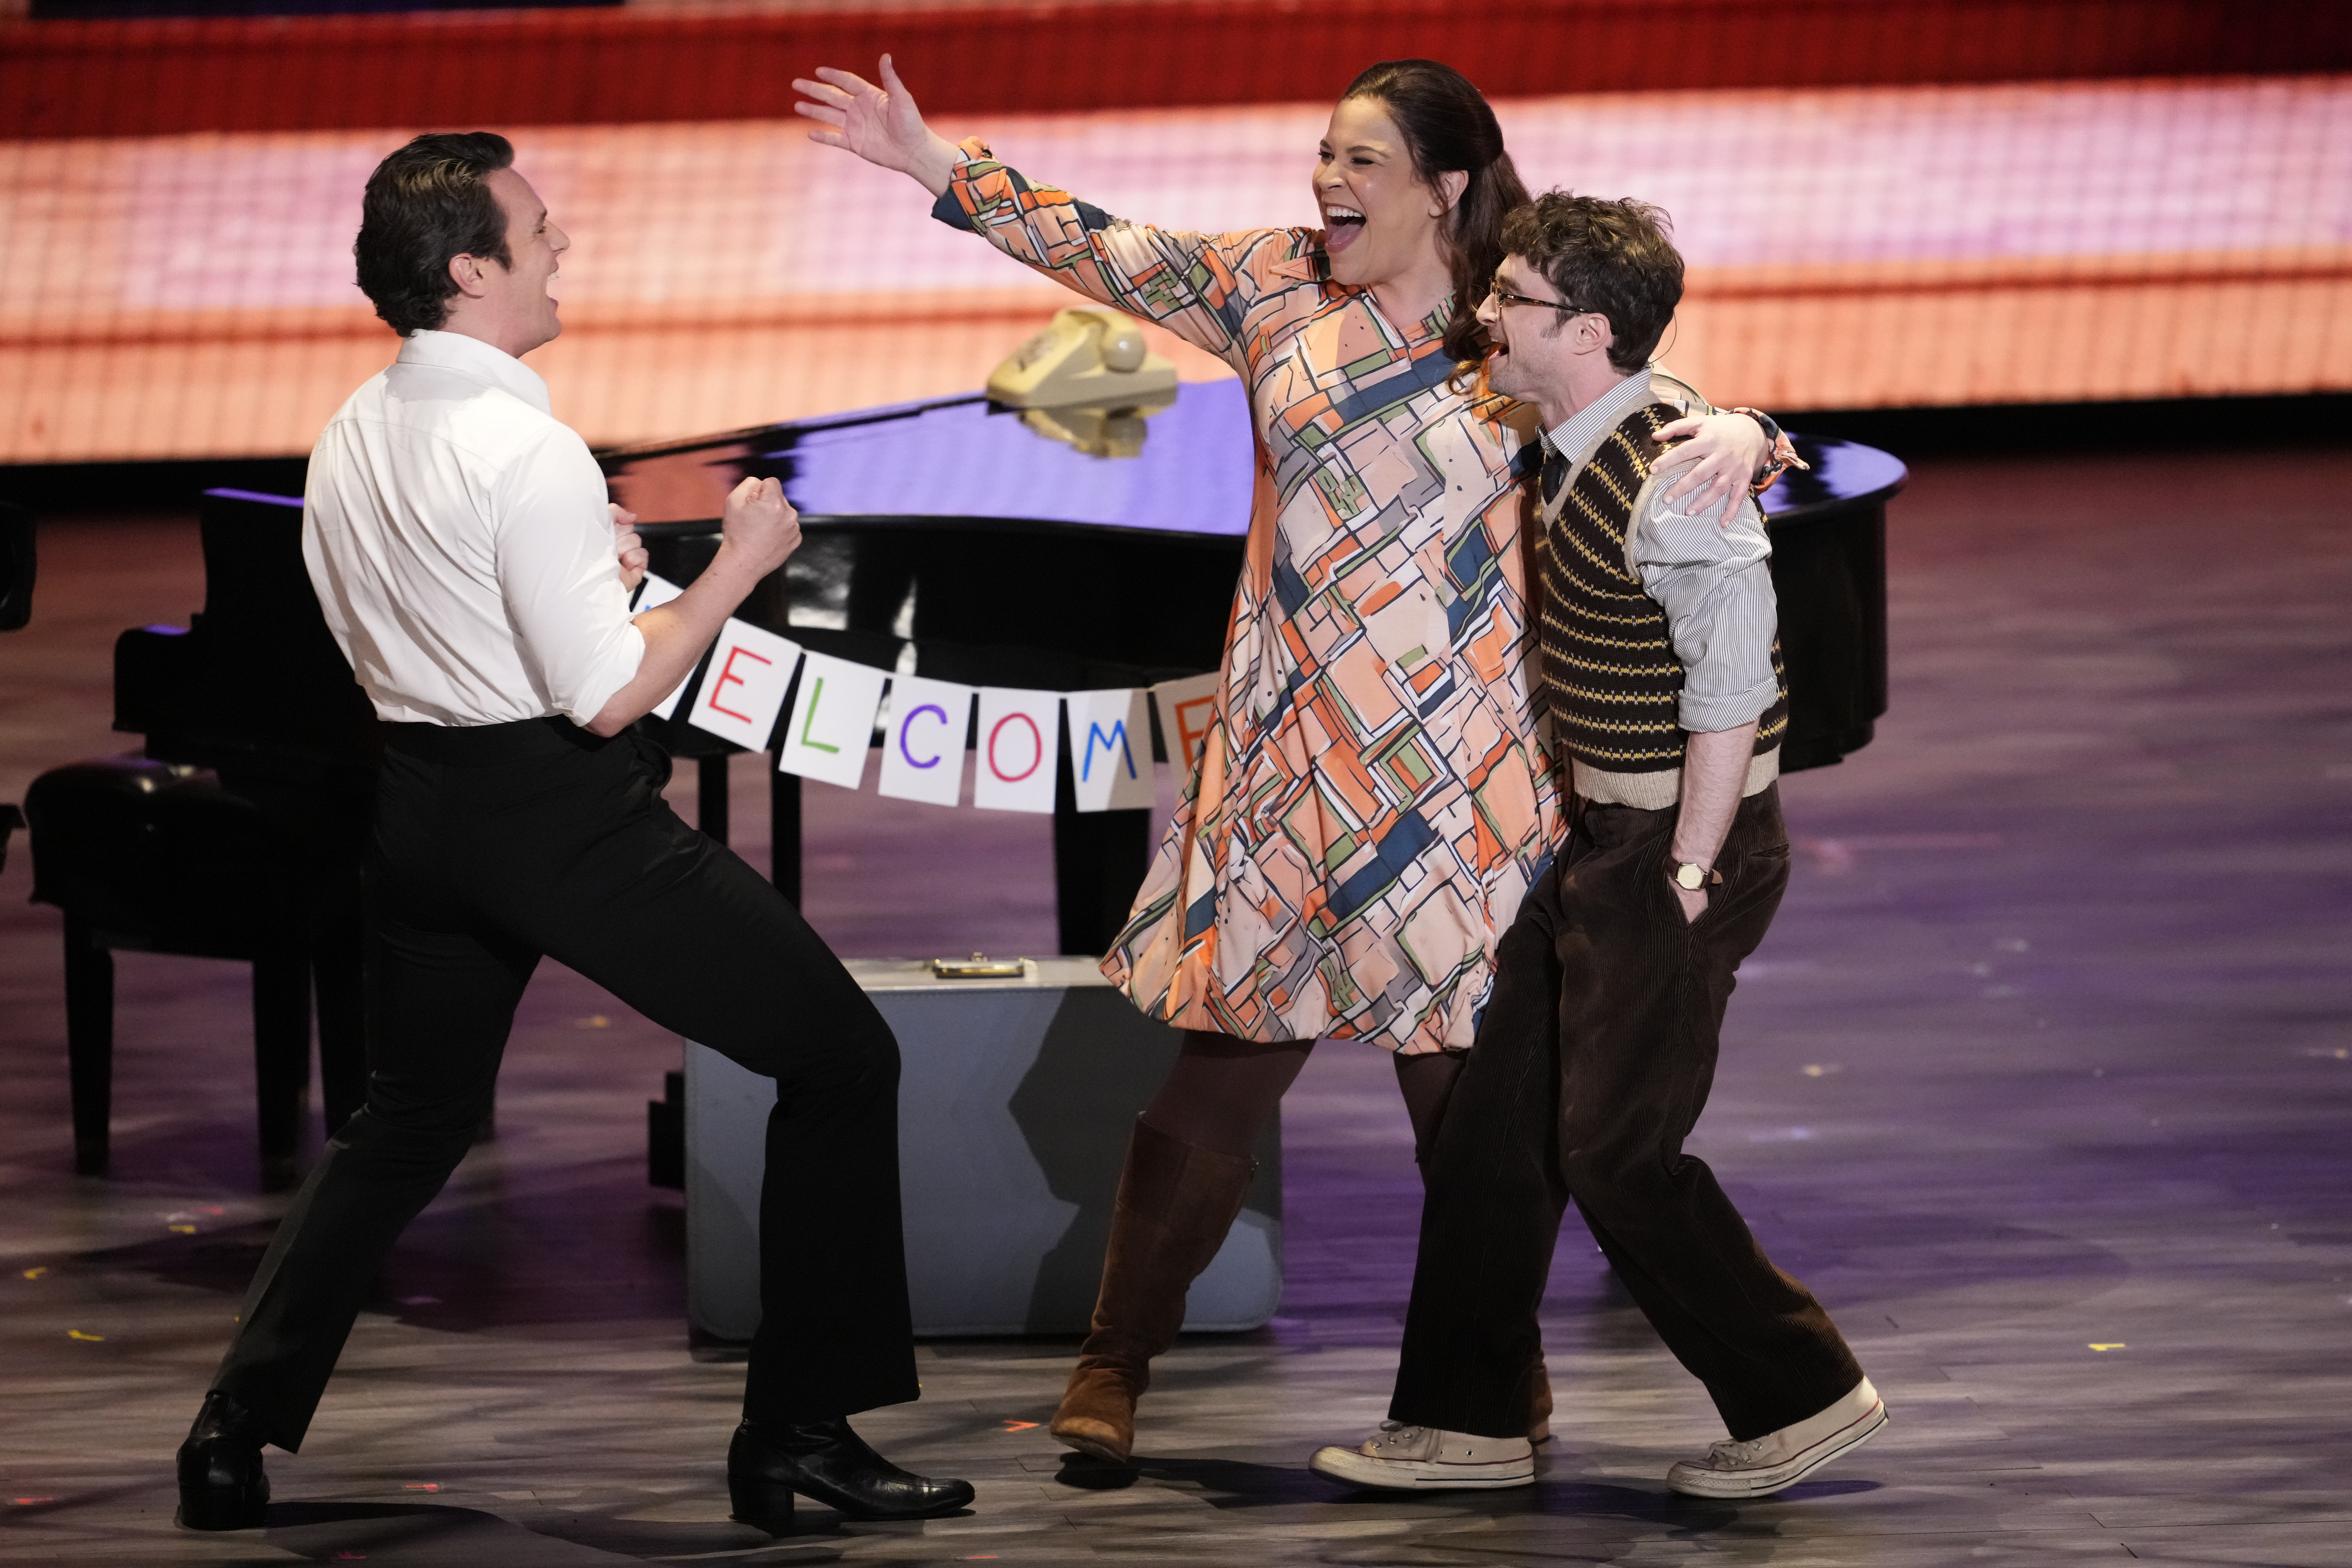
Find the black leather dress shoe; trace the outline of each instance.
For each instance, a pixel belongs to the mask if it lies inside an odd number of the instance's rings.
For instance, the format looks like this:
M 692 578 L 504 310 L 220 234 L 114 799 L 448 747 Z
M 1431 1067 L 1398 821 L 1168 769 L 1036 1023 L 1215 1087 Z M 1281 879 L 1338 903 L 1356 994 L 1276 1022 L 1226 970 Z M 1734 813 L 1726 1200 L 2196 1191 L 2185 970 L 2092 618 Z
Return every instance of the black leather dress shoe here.
M 239 1530 L 261 1526 L 270 1492 L 262 1462 L 259 1421 L 231 1395 L 216 1391 L 209 1393 L 191 1430 L 177 1454 L 177 1476 L 180 1498 L 178 1522 L 187 1528 L 203 1531 Z
M 756 1424 L 748 1418 L 739 1425 L 730 1445 L 728 1464 L 731 1507 L 735 1519 L 781 1534 L 791 1528 L 795 1493 L 856 1519 L 905 1520 L 935 1517 L 957 1511 L 971 1504 L 975 1491 L 967 1481 L 918 1477 L 887 1462 L 859 1437 L 844 1419 L 799 1424 Z

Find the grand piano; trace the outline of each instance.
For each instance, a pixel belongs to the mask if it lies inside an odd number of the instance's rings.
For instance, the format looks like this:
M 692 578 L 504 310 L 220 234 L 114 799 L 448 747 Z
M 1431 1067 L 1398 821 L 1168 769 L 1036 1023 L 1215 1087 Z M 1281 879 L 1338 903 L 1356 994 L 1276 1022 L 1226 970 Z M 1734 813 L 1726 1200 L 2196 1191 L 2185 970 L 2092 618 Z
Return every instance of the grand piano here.
M 688 583 L 715 554 L 721 499 L 743 475 L 776 476 L 802 517 L 805 543 L 737 613 L 819 652 L 960 682 L 1067 690 L 1143 685 L 1217 668 L 1246 530 L 1255 456 L 1241 384 L 1184 384 L 1171 405 L 1147 416 L 1023 416 L 973 393 L 604 453 L 614 497 L 638 513 L 659 574 Z M 214 490 L 203 505 L 208 603 L 188 627 L 134 628 L 117 646 L 116 728 L 143 733 L 149 755 L 216 768 L 322 847 L 322 865 L 352 867 L 373 751 L 365 706 L 327 634 L 302 570 L 296 498 Z M 1794 436 L 1812 471 L 1791 471 L 1767 495 L 1792 711 L 1783 769 L 1825 766 L 1868 742 L 1886 703 L 1885 507 L 1906 476 L 1890 455 L 1850 442 Z M 1065 754 L 1054 835 L 1061 951 L 1099 954 L 1122 923 L 1150 853 L 1146 812 L 1076 813 Z M 653 738 L 700 768 L 700 822 L 727 837 L 726 742 L 684 722 L 646 719 Z M 800 779 L 770 767 L 775 882 L 796 900 L 800 891 Z
M 658 574 L 684 584 L 713 556 L 722 498 L 744 476 L 776 478 L 801 515 L 805 542 L 785 568 L 762 584 L 738 615 L 822 653 L 955 682 L 1069 690 L 1137 686 L 1217 668 L 1247 527 L 1255 458 L 1240 382 L 1184 384 L 1171 405 L 1147 416 L 1021 414 L 973 393 L 604 454 L 613 498 L 637 513 Z M 1906 478 L 1892 456 L 1852 442 L 1793 436 L 1811 471 L 1790 470 L 1766 496 L 1792 711 L 1783 770 L 1827 765 L 1867 743 L 1886 704 L 1885 507 Z M 1147 812 L 1076 813 L 1065 741 L 1054 835 L 1061 951 L 1099 954 L 1123 922 L 1150 853 Z M 643 721 L 673 753 L 702 766 L 702 822 L 724 837 L 727 742 L 683 721 Z M 797 899 L 800 877 L 800 778 L 769 768 L 775 882 Z

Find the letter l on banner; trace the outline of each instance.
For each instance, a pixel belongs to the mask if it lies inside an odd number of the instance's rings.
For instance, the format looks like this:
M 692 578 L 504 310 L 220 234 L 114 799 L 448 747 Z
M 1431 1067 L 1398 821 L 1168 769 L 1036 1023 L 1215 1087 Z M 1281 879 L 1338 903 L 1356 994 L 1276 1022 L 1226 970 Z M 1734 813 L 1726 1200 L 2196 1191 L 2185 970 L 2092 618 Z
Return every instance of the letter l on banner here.
M 1151 806 L 1154 795 L 1149 712 L 1143 689 L 1117 689 L 1066 693 L 1066 704 L 1076 811 L 1088 813 Z
M 873 737 L 874 721 L 887 675 L 882 670 L 810 651 L 806 656 L 793 708 L 778 749 L 778 770 L 854 790 L 860 786 Z

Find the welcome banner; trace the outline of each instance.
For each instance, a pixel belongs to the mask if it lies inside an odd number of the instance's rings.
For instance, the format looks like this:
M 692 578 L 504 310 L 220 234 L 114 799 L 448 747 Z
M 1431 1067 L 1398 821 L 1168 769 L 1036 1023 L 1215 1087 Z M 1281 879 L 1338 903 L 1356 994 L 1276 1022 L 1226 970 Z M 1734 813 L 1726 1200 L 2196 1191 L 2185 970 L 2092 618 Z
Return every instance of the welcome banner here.
M 973 686 L 891 672 L 804 648 L 788 638 L 730 617 L 698 667 L 700 685 L 690 677 L 654 710 L 753 752 L 774 747 L 779 771 L 854 790 L 862 786 L 878 728 L 881 759 L 877 789 L 884 795 L 950 806 L 961 804 L 963 743 L 970 733 L 976 758 L 972 806 L 1050 815 L 1055 805 L 1058 744 L 1066 733 L 1078 812 L 1149 808 L 1153 804 L 1150 740 L 1154 712 L 1171 759 L 1193 766 L 1214 711 L 1218 677 L 1207 674 L 1149 687 L 1071 692 Z M 641 612 L 677 598 L 682 589 L 649 573 L 635 607 Z

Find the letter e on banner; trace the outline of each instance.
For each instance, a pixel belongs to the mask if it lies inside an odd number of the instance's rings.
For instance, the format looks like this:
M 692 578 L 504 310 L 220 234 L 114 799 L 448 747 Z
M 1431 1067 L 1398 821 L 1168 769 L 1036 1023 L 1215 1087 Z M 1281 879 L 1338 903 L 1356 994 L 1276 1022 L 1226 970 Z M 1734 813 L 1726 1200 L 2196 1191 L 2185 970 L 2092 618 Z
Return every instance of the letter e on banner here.
M 1060 699 L 1059 692 L 985 687 L 980 689 L 973 805 L 987 809 L 1051 813 L 1055 807 Z
M 801 651 L 798 644 L 732 617 L 726 621 L 713 647 L 704 679 L 688 714 L 688 722 L 747 750 L 765 749 Z
M 971 687 L 908 676 L 892 678 L 878 789 L 882 795 L 952 806 L 959 803 L 967 736 L 974 694 Z
M 1151 806 L 1154 794 L 1146 694 L 1141 689 L 1071 692 L 1065 696 L 1076 811 L 1094 812 Z
M 1209 674 L 1162 683 L 1150 689 L 1158 713 L 1163 743 L 1171 762 L 1179 771 L 1180 779 L 1199 768 L 1202 746 L 1213 721 L 1222 676 Z
M 812 652 L 806 655 L 793 710 L 778 747 L 778 770 L 854 790 L 860 786 L 872 741 L 874 722 L 887 676 L 880 669 Z

